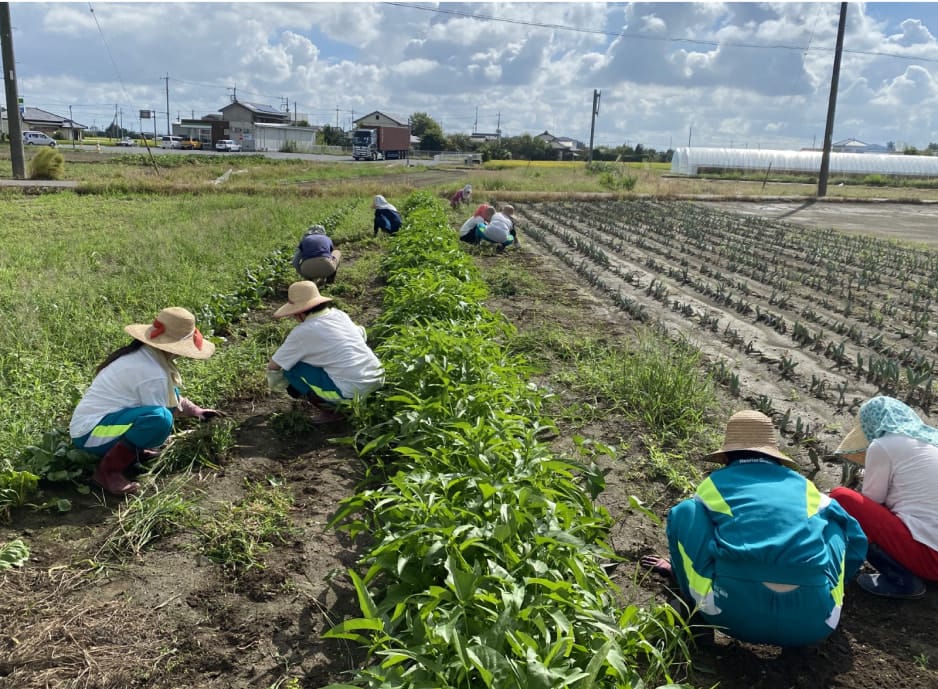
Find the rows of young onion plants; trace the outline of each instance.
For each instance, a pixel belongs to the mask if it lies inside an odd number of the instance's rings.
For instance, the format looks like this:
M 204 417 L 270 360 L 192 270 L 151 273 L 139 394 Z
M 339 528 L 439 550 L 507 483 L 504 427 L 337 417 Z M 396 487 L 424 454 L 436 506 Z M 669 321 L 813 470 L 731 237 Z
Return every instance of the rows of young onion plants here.
M 508 322 L 485 308 L 486 288 L 449 226 L 444 206 L 430 194 L 415 193 L 402 208 L 407 223 L 395 237 L 381 267 L 387 280 L 382 316 L 370 333 L 388 374 L 385 389 L 355 406 L 356 444 L 369 469 L 365 489 L 342 503 L 332 523 L 356 535 L 367 533 L 373 544 L 351 574 L 362 615 L 336 625 L 327 636 L 356 640 L 368 648 L 369 662 L 348 685 L 387 688 L 529 688 L 654 686 L 655 682 L 670 682 L 672 667 L 686 661 L 686 630 L 670 608 L 617 607 L 613 585 L 600 565 L 613 555 L 604 541 L 611 525 L 608 511 L 592 502 L 603 483 L 586 455 L 575 459 L 555 455 L 538 438 L 556 430 L 542 412 L 545 395 L 527 381 L 525 360 L 506 353 L 515 332 Z
M 928 412 L 933 404 L 934 336 L 928 332 L 926 303 L 920 302 L 917 331 L 907 326 L 908 320 L 887 318 L 881 306 L 906 299 L 896 277 L 886 270 L 872 270 L 888 259 L 906 265 L 906 280 L 914 280 L 923 296 L 936 259 L 893 242 L 881 242 L 720 212 L 693 204 L 638 201 L 583 204 L 542 204 L 523 208 L 526 233 L 546 241 L 546 246 L 574 268 L 586 282 L 606 291 L 620 308 L 645 320 L 671 312 L 666 321 L 677 330 L 714 349 L 730 347 L 752 364 L 759 364 L 777 385 L 778 399 L 762 393 L 749 399 L 754 406 L 774 413 L 783 428 L 791 422 L 794 438 L 803 438 L 812 425 L 784 407 L 793 387 L 821 403 L 814 423 L 822 422 L 834 412 L 852 410 L 865 398 L 878 392 L 900 396 Z M 845 261 L 852 251 L 858 252 L 855 261 L 841 263 L 839 275 L 854 275 L 839 290 L 818 291 L 814 286 L 819 272 L 827 278 L 832 266 L 804 258 L 824 254 Z M 739 375 L 728 368 L 725 352 L 717 360 L 715 376 L 740 395 Z M 857 317 L 857 305 L 876 310 L 879 326 Z M 861 275 L 875 271 L 879 284 L 875 287 Z M 829 236 L 840 253 L 823 246 Z

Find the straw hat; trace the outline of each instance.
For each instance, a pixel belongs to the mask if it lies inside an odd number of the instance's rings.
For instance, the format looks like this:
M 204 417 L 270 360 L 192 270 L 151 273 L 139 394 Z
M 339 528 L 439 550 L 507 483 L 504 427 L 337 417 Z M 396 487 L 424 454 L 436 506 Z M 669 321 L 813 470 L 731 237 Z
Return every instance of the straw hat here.
M 860 465 L 865 465 L 865 454 L 870 442 L 863 431 L 860 419 L 858 414 L 855 425 L 840 443 L 833 453 Z
M 215 344 L 205 338 L 195 326 L 195 319 L 192 313 L 182 307 L 169 307 L 162 310 L 151 324 L 134 324 L 125 326 L 124 330 L 134 338 L 152 347 L 174 354 L 195 359 L 208 359 L 215 352 Z
M 705 456 L 708 460 L 726 463 L 728 459 L 727 452 L 746 451 L 758 453 L 777 460 L 786 467 L 796 470 L 800 467 L 779 450 L 775 428 L 770 418 L 760 412 L 752 410 L 746 410 L 735 413 L 729 420 L 726 427 L 724 443 L 720 450 Z
M 321 295 L 316 284 L 311 281 L 298 281 L 290 285 L 288 292 L 288 303 L 282 306 L 273 314 L 276 319 L 301 313 L 321 304 L 332 301 L 332 299 Z

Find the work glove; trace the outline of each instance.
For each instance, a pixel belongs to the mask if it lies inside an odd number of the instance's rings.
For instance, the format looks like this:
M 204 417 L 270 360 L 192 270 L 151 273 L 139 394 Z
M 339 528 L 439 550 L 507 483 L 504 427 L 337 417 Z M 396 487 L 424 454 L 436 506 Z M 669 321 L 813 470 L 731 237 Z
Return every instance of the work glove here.
M 266 376 L 268 387 L 270 390 L 275 392 L 286 391 L 289 384 L 282 369 L 274 370 L 268 369 L 266 372 Z
M 185 397 L 180 397 L 178 407 L 180 411 L 183 415 L 196 418 L 202 422 L 208 421 L 212 418 L 225 416 L 223 412 L 213 409 L 205 409 L 200 407 Z

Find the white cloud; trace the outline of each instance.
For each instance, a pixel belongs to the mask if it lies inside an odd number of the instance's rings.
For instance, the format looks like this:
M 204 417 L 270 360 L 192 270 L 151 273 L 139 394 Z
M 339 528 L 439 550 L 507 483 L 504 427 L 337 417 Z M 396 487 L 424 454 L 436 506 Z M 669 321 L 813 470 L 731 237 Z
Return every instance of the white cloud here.
M 695 144 L 726 145 L 741 138 L 766 148 L 809 145 L 824 128 L 839 8 L 836 3 L 447 3 L 416 8 L 376 3 L 107 3 L 90 5 L 76 3 L 12 4 L 19 88 L 29 104 L 59 113 L 72 106 L 77 121 L 105 125 L 116 112 L 135 113 L 137 109 L 166 110 L 165 75 L 169 75 L 171 118 L 218 111 L 236 90 L 239 99 L 279 106 L 286 99 L 316 122 L 348 124 L 353 117 L 377 109 L 402 117 L 421 110 L 440 120 L 448 132 L 501 129 L 508 135 L 545 130 L 588 141 L 593 88 L 603 90 L 595 141 L 612 145 L 628 140 L 655 147 L 685 144 L 691 128 Z M 936 137 L 931 114 L 938 100 L 938 28 L 931 5 L 850 4 L 834 137 L 856 136 L 872 142 L 895 140 L 926 143 Z

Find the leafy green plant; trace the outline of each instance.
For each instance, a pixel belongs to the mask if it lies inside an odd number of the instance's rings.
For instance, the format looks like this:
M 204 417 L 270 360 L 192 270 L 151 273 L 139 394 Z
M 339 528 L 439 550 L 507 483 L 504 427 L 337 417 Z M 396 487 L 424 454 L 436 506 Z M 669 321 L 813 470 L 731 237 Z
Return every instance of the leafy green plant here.
M 20 539 L 16 539 L 0 546 L 0 571 L 24 564 L 27 560 L 29 556 L 29 547 Z
M 27 505 L 30 498 L 38 492 L 39 477 L 29 472 L 8 470 L 0 472 L 0 519 L 8 518 L 10 509 Z
M 66 428 L 54 427 L 44 433 L 39 443 L 25 448 L 17 460 L 17 466 L 37 476 L 41 479 L 54 482 L 72 481 L 81 490 L 84 486 L 84 480 L 99 462 L 101 458 L 75 447 Z
M 600 564 L 614 556 L 605 539 L 612 522 L 607 511 L 592 500 L 603 487 L 602 474 L 591 464 L 594 453 L 610 454 L 613 450 L 574 438 L 580 459 L 556 456 L 537 438 L 556 429 L 540 412 L 547 395 L 526 381 L 529 365 L 512 351 L 513 327 L 479 305 L 485 294 L 464 252 L 453 251 L 456 239 L 443 221 L 445 213 L 435 198 L 431 205 L 416 204 L 381 266 L 388 278 L 378 351 L 386 370 L 386 387 L 352 406 L 358 432 L 354 441 L 368 468 L 371 487 L 344 501 L 331 522 L 353 535 L 367 531 L 375 543 L 361 560 L 366 573 L 350 572 L 362 616 L 339 623 L 326 636 L 357 641 L 369 649 L 375 661 L 360 672 L 355 685 L 401 689 L 428 686 L 532 687 L 537 686 L 632 686 L 666 677 L 673 659 L 684 652 L 681 623 L 671 610 L 616 609 L 611 582 Z
M 29 161 L 29 175 L 30 179 L 41 180 L 60 180 L 64 175 L 64 156 L 54 148 L 50 147 L 46 148 L 44 147 Z

